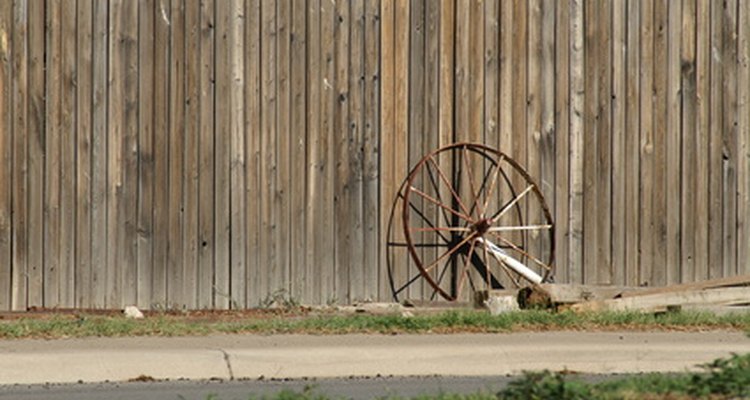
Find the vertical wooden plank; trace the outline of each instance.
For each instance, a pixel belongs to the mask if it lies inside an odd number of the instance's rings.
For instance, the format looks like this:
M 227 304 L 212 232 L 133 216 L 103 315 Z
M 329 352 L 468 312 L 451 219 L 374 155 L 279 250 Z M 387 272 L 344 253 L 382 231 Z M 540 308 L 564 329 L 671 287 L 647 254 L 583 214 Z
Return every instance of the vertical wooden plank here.
M 247 231 L 246 266 L 247 270 L 246 281 L 246 306 L 251 307 L 259 304 L 262 291 L 257 278 L 259 270 L 266 267 L 259 263 L 260 243 L 260 209 L 261 191 L 259 190 L 261 165 L 260 158 L 261 82 L 260 75 L 261 67 L 260 50 L 262 45 L 260 41 L 261 23 L 260 7 L 262 3 L 258 0 L 250 0 L 245 3 L 246 9 L 245 40 L 245 100 L 246 104 L 245 121 L 246 169 L 246 227 Z M 210 214 L 210 210 L 206 210 L 207 219 Z
M 351 23 L 349 2 L 336 2 L 335 7 L 334 34 L 334 58 L 335 62 L 334 89 L 336 96 L 334 107 L 333 131 L 334 135 L 334 152 L 336 159 L 334 190 L 334 205 L 337 216 L 334 221 L 335 259 L 335 294 L 339 301 L 348 302 L 350 294 L 349 286 L 353 243 L 351 234 L 354 222 L 352 218 L 351 199 L 353 195 L 350 179 L 352 175 L 351 168 L 351 159 L 354 155 L 350 154 L 348 144 L 350 132 L 348 128 L 350 95 L 349 88 L 349 64 L 348 53 L 350 42 L 349 36 Z
M 500 2 L 493 0 L 487 0 L 484 4 L 484 70 L 484 90 L 485 94 L 484 105 L 484 113 L 485 138 L 484 143 L 494 148 L 499 148 L 499 112 L 500 111 L 499 100 L 500 88 L 498 55 L 500 54 L 500 47 L 499 43 L 500 37 Z
M 185 2 L 181 0 L 176 0 L 171 3 L 171 11 L 169 15 L 170 38 L 169 39 L 170 57 L 168 65 L 169 89 L 168 158 L 168 200 L 169 207 L 168 218 L 168 225 L 167 292 L 169 307 L 180 309 L 186 305 L 185 286 L 185 269 L 184 256 L 185 240 L 184 201 L 183 197 L 184 183 L 183 175 L 185 154 L 185 50 Z M 219 206 L 218 210 L 225 211 L 229 210 L 228 203 L 225 207 Z M 228 90 L 221 93 L 229 93 Z M 228 295 L 228 291 L 223 292 Z
M 722 108 L 724 117 L 721 129 L 723 144 L 723 160 L 722 164 L 723 174 L 723 202 L 722 206 L 723 216 L 723 276 L 731 276 L 737 273 L 737 181 L 738 153 L 737 145 L 738 141 L 737 122 L 737 30 L 737 0 L 727 0 L 723 5 L 723 30 L 722 35 L 723 49 L 721 56 L 723 61 L 722 68 L 722 81 L 723 91 Z
M 666 215 L 667 221 L 666 262 L 666 284 L 678 283 L 680 279 L 680 264 L 681 260 L 680 251 L 680 191 L 681 183 L 680 168 L 681 164 L 680 159 L 681 146 L 680 135 L 680 97 L 681 85 L 680 54 L 682 35 L 682 2 L 669 2 L 668 7 L 668 25 L 667 90 L 667 134 L 665 151 L 666 155 Z
M 216 246 L 214 238 L 214 132 L 214 113 L 216 105 L 214 101 L 215 91 L 215 17 L 215 2 L 211 0 L 203 0 L 200 5 L 199 40 L 200 58 L 198 103 L 199 113 L 198 186 L 198 238 L 199 242 L 197 274 L 197 307 L 202 309 L 214 307 L 214 250 Z
M 641 52 L 641 31 L 642 27 L 641 12 L 641 1 L 628 1 L 626 8 L 626 20 L 625 91 L 625 127 L 623 133 L 625 137 L 625 157 L 624 178 L 625 182 L 624 249 L 624 284 L 630 286 L 637 286 L 639 282 L 639 243 L 640 237 L 639 226 L 641 219 L 641 208 L 639 191 L 640 173 L 640 100 Z
M 322 240 L 316 237 L 322 221 L 321 216 L 323 209 L 323 183 L 325 179 L 325 167 L 322 161 L 325 157 L 322 151 L 326 142 L 326 137 L 321 125 L 322 106 L 324 95 L 328 90 L 323 84 L 323 75 L 322 71 L 326 65 L 326 61 L 322 59 L 321 14 L 322 6 L 319 0 L 307 1 L 307 42 L 306 95 L 307 111 L 306 115 L 307 133 L 307 189 L 305 203 L 306 226 L 305 235 L 307 239 L 305 251 L 306 257 L 305 266 L 305 275 L 308 279 L 303 298 L 310 302 L 319 304 L 325 301 L 321 294 L 321 290 L 323 267 L 320 262 L 318 245 Z
M 525 132 L 526 140 L 528 145 L 526 157 L 520 159 L 526 170 L 535 181 L 540 185 L 544 194 L 545 178 L 542 174 L 541 162 L 542 148 L 542 104 L 544 100 L 542 90 L 543 78 L 542 74 L 543 54 L 543 37 L 542 4 L 541 0 L 530 0 L 529 4 L 528 27 L 528 62 L 527 73 L 528 91 L 526 97 L 526 110 L 527 126 Z M 531 254 L 542 254 L 542 243 L 537 232 L 523 232 L 524 244 L 531 249 Z M 530 225 L 540 222 L 541 208 L 537 202 L 527 202 L 525 206 L 525 217 Z
M 583 247 L 583 274 L 584 282 L 589 284 L 598 283 L 599 261 L 599 253 L 598 206 L 597 202 L 599 189 L 605 189 L 600 187 L 597 180 L 597 171 L 599 166 L 597 124 L 598 119 L 602 117 L 598 108 L 600 92 L 597 85 L 604 85 L 598 74 L 598 65 L 607 61 L 601 58 L 605 54 L 600 54 L 597 44 L 603 40 L 599 19 L 602 2 L 586 2 L 584 6 L 584 28 L 585 32 L 584 43 L 584 87 L 585 93 L 584 97 L 583 158 L 583 232 L 584 238 Z
M 271 287 L 271 293 L 281 292 L 289 296 L 289 272 L 290 234 L 289 230 L 290 216 L 289 211 L 290 169 L 290 103 L 291 99 L 290 86 L 290 38 L 289 34 L 291 22 L 291 0 L 281 0 L 276 2 L 276 41 L 277 63 L 275 72 L 277 85 L 276 138 L 276 156 L 277 164 L 276 187 L 273 199 L 273 216 L 276 227 L 273 238 L 275 245 L 278 250 L 276 254 L 276 262 L 272 264 Z
M 484 56 L 485 43 L 484 36 L 484 0 L 469 0 L 469 24 L 467 28 L 469 44 L 468 49 L 468 74 L 465 78 L 467 82 L 469 94 L 468 113 L 468 131 L 464 132 L 465 138 L 474 143 L 483 143 L 485 138 L 484 113 L 485 94 L 484 87 L 485 83 Z M 477 166 L 476 171 L 481 171 L 481 166 Z M 477 183 L 480 178 L 476 175 Z
M 138 156 L 139 152 L 138 135 L 139 120 L 138 115 L 138 102 L 139 98 L 138 81 L 138 3 L 133 0 L 123 5 L 123 13 L 121 17 L 122 29 L 122 36 L 116 39 L 122 44 L 123 62 L 123 74 L 122 79 L 124 100 L 122 157 L 124 161 L 123 170 L 123 200 L 120 204 L 124 227 L 123 241 L 120 245 L 123 251 L 122 260 L 123 305 L 129 305 L 136 304 L 137 298 L 138 266 L 138 219 L 137 215 L 138 193 Z
M 290 32 L 291 75 L 290 84 L 291 88 L 290 139 L 290 185 L 289 189 L 290 201 L 290 270 L 289 277 L 290 297 L 303 302 L 304 287 L 312 283 L 312 276 L 305 273 L 306 222 L 305 218 L 306 176 L 305 160 L 307 139 L 305 112 L 306 114 L 306 74 L 305 70 L 307 57 L 306 16 L 306 5 L 304 0 L 293 0 L 291 7 L 292 14 Z
M 723 158 L 723 126 L 724 110 L 722 104 L 724 87 L 722 83 L 724 58 L 715 56 L 723 54 L 723 15 L 722 2 L 711 2 L 710 41 L 710 100 L 710 112 L 709 160 L 709 237 L 714 238 L 709 241 L 708 257 L 710 261 L 709 268 L 709 278 L 718 278 L 724 276 L 723 248 L 724 244 L 723 233 L 723 172 L 722 168 Z
M 710 67 L 711 63 L 710 44 L 710 25 L 711 17 L 710 10 L 711 4 L 710 0 L 698 0 L 697 6 L 696 51 L 696 105 L 697 109 L 696 126 L 696 178 L 695 215 L 694 258 L 695 273 L 694 280 L 699 281 L 708 279 L 709 263 L 708 251 L 709 247 L 709 217 L 711 212 L 709 208 L 710 198 L 709 169 L 710 139 L 711 135 L 709 113 L 711 101 L 710 85 Z
M 407 1 L 396 1 L 395 8 L 395 47 L 394 61 L 395 67 L 395 89 L 394 93 L 395 101 L 395 110 L 394 123 L 395 127 L 393 148 L 394 154 L 394 168 L 397 184 L 408 175 L 409 165 L 409 88 L 411 84 L 411 77 L 409 73 L 410 37 L 411 37 L 410 20 L 411 9 Z M 397 276 L 397 282 L 405 282 L 410 275 L 405 275 L 410 271 L 406 268 L 400 271 L 404 272 L 404 276 Z
M 198 282 L 198 265 L 200 240 L 199 235 L 199 173 L 200 115 L 200 85 L 199 78 L 201 70 L 201 28 L 200 24 L 201 12 L 201 4 L 197 1 L 185 3 L 185 67 L 186 71 L 185 86 L 185 154 L 183 174 L 184 187 L 183 191 L 184 217 L 184 245 L 183 249 L 185 302 L 188 308 L 193 309 L 197 308 Z
M 570 91 L 571 95 L 570 104 L 570 167 L 569 228 L 570 232 L 568 262 L 568 283 L 580 283 L 584 281 L 583 215 L 584 197 L 584 153 L 584 131 L 584 83 L 585 61 L 584 35 L 585 29 L 583 21 L 584 13 L 583 2 L 579 0 L 572 0 L 570 14 Z
M 14 136 L 13 143 L 13 167 L 12 205 L 14 212 L 12 216 L 12 258 L 11 262 L 13 266 L 11 278 L 11 310 L 18 311 L 26 309 L 28 303 L 29 271 L 29 237 L 30 227 L 28 223 L 30 217 L 29 198 L 30 187 L 29 176 L 29 141 L 34 137 L 30 134 L 29 125 L 29 94 L 30 84 L 28 80 L 29 57 L 28 38 L 29 25 L 28 2 L 15 1 L 13 5 L 13 30 L 10 37 L 12 61 L 12 96 L 10 101 L 14 106 L 12 128 Z
M 337 301 L 337 296 L 335 292 L 336 268 L 335 264 L 334 215 L 334 175 L 335 171 L 334 150 L 335 146 L 334 139 L 335 104 L 338 100 L 338 95 L 334 87 L 335 82 L 334 33 L 337 16 L 332 2 L 320 0 L 320 41 L 321 45 L 320 54 L 321 69 L 320 90 L 320 142 L 318 148 L 318 166 L 320 174 L 320 182 L 318 199 L 327 199 L 323 201 L 317 200 L 319 208 L 316 212 L 315 227 L 315 255 L 316 277 L 315 286 L 319 291 L 315 297 L 324 303 L 333 303 Z
M 118 51 L 118 41 L 121 33 L 118 29 L 123 28 L 116 19 L 122 15 L 123 1 L 111 1 L 107 19 L 108 40 L 107 47 L 107 83 L 108 91 L 106 100 L 107 138 L 106 150 L 107 160 L 107 184 L 106 188 L 107 204 L 107 230 L 106 287 L 105 307 L 112 309 L 119 307 L 122 302 L 121 262 L 123 233 L 122 228 L 124 224 L 120 216 L 122 197 L 122 142 L 123 138 L 122 115 L 124 107 L 123 101 L 122 66 L 124 62 L 122 53 Z
M 738 148 L 739 153 L 738 158 L 738 189 L 739 195 L 738 202 L 738 274 L 745 274 L 750 273 L 750 266 L 747 261 L 750 256 L 750 129 L 750 6 L 747 1 L 740 1 L 738 5 L 738 28 L 737 36 L 738 44 L 737 99 L 738 109 L 737 128 L 739 141 Z
M 151 306 L 156 309 L 168 307 L 168 263 L 170 238 L 169 233 L 169 110 L 168 102 L 169 96 L 169 51 L 163 51 L 169 48 L 169 37 L 171 9 L 167 0 L 160 0 L 153 3 L 154 11 L 154 93 L 154 184 L 155 188 L 153 213 L 154 235 Z M 162 76 L 164 79 L 155 79 Z
M 230 46 L 231 83 L 230 90 L 230 159 L 230 275 L 230 295 L 233 302 L 233 308 L 247 308 L 245 287 L 246 277 L 246 225 L 245 150 L 244 119 L 245 100 L 244 95 L 244 30 L 245 12 L 243 0 L 234 0 L 231 5 Z
M 555 12 L 555 32 L 556 48 L 553 73 L 555 77 L 554 122 L 554 141 L 555 145 L 554 166 L 554 196 L 555 236 L 554 240 L 555 252 L 554 264 L 555 268 L 555 281 L 560 282 L 569 282 L 570 220 L 570 204 L 568 200 L 571 188 L 570 151 L 571 147 L 570 126 L 571 118 L 570 114 L 571 94 L 570 86 L 571 82 L 571 53 L 570 49 L 571 37 L 571 2 L 558 3 Z
M 382 22 L 380 28 L 380 85 L 379 126 L 378 145 L 381 150 L 380 157 L 379 203 L 380 207 L 380 234 L 379 238 L 380 248 L 379 278 L 380 282 L 378 296 L 381 301 L 388 301 L 393 299 L 390 281 L 393 277 L 388 268 L 395 268 L 396 257 L 403 258 L 399 250 L 393 250 L 394 257 L 390 260 L 388 252 L 389 230 L 394 228 L 389 225 L 393 209 L 398 188 L 398 184 L 394 168 L 395 150 L 394 144 L 395 132 L 394 120 L 395 116 L 395 16 L 395 7 L 394 0 L 381 0 L 379 14 Z M 312 92 L 307 98 L 313 99 Z M 309 102 L 309 108 L 314 105 Z
M 45 77 L 46 81 L 44 106 L 46 121 L 45 127 L 44 190 L 44 304 L 48 308 L 60 307 L 60 242 L 61 238 L 60 229 L 60 141 L 61 115 L 61 43 L 62 39 L 61 28 L 61 1 L 49 2 L 45 13 L 46 25 L 45 52 L 46 56 Z
M 625 0 L 613 0 L 611 7 L 611 28 L 612 32 L 611 47 L 611 80 L 612 84 L 610 97 L 611 111 L 611 194 L 610 198 L 611 218 L 611 252 L 610 259 L 611 269 L 610 282 L 614 284 L 623 285 L 625 281 L 625 258 L 626 226 L 625 211 L 627 206 L 625 189 L 627 179 L 625 157 L 627 131 L 626 126 L 626 67 L 626 24 L 627 12 Z
M 381 82 L 380 69 L 380 30 L 381 24 L 380 1 L 365 1 L 364 74 L 365 87 L 364 100 L 363 156 L 363 244 L 364 248 L 363 257 L 364 280 L 365 284 L 363 298 L 377 301 L 380 284 L 379 279 L 380 275 L 379 270 L 382 264 L 378 247 L 380 238 L 379 229 L 380 214 L 378 205 L 380 158 L 379 136 L 381 132 L 379 127 L 380 113 L 380 86 Z M 389 199 L 383 199 L 387 203 Z
M 233 18 L 232 9 L 233 3 L 226 1 L 216 1 L 216 48 L 215 52 L 216 72 L 215 122 L 214 197 L 214 243 L 215 247 L 214 264 L 214 307 L 221 309 L 234 308 L 235 305 L 230 293 L 231 259 L 230 235 L 231 185 L 230 167 L 231 153 L 231 126 L 232 64 L 232 30 Z
M 556 24 L 556 8 L 563 5 L 553 2 L 546 2 L 542 1 L 541 17 L 542 25 L 540 68 L 541 80 L 540 105 L 540 134 L 538 142 L 540 174 L 536 177 L 540 183 L 542 192 L 551 211 L 555 212 L 556 206 L 555 190 L 556 184 L 555 162 L 556 148 L 555 117 L 555 82 L 556 76 L 555 72 Z M 537 238 L 541 247 L 541 254 L 545 260 L 549 258 L 552 245 L 549 235 L 544 232 L 537 232 L 541 233 Z M 540 222 L 544 220 L 541 209 L 536 209 L 534 216 L 536 221 Z M 537 233 L 531 233 L 532 238 Z
M 91 308 L 93 304 L 92 291 L 92 270 L 93 266 L 91 262 L 92 250 L 91 246 L 92 238 L 91 202 L 92 198 L 92 171 L 93 73 L 93 3 L 77 2 L 77 13 L 78 27 L 76 37 L 78 51 L 76 57 L 77 69 L 76 102 L 77 115 L 76 122 L 76 188 L 75 211 L 76 215 L 75 230 L 75 252 L 76 260 L 75 285 L 76 291 L 75 306 L 82 308 Z
M 653 190 L 654 190 L 653 175 L 654 144 L 652 91 L 653 87 L 653 42 L 654 32 L 653 3 L 649 2 L 640 3 L 640 69 L 639 99 L 640 123 L 640 140 L 639 144 L 640 152 L 640 211 L 639 234 L 640 262 L 638 284 L 644 286 L 650 285 L 652 281 L 654 233 Z
M 410 9 L 408 27 L 410 33 L 408 70 L 410 76 L 408 90 L 408 166 L 413 167 L 424 154 L 426 94 L 425 57 L 425 40 L 426 36 L 425 29 L 425 0 L 409 1 Z M 409 298 L 424 298 L 431 295 L 429 288 L 420 280 L 409 287 L 408 294 Z M 417 208 L 429 214 L 432 208 L 420 199 L 415 202 Z M 425 187 L 421 176 L 417 176 L 414 185 L 418 187 Z M 417 273 L 416 268 L 409 268 L 409 277 Z M 424 255 L 425 249 L 416 250 Z M 421 227 L 423 221 L 419 221 L 416 225 Z M 422 240 L 418 235 L 416 240 Z M 464 62 L 469 61 L 464 57 Z M 463 107 L 469 107 L 467 103 Z
M 599 32 L 596 48 L 596 70 L 597 87 L 595 133 L 597 137 L 596 144 L 596 182 L 596 213 L 591 215 L 597 219 L 596 242 L 596 265 L 592 267 L 597 269 L 595 282 L 601 284 L 612 284 L 611 223 L 612 211 L 611 204 L 612 186 L 611 182 L 612 166 L 611 148 L 612 142 L 612 128 L 611 107 L 612 89 L 611 26 L 611 16 L 612 0 L 607 0 L 599 4 L 597 20 Z
M 424 77 L 423 127 L 422 138 L 422 155 L 435 151 L 439 146 L 439 117 L 440 75 L 439 56 L 440 24 L 440 4 L 436 2 L 425 1 L 424 10 L 424 69 L 422 73 Z M 438 207 L 425 201 L 425 214 L 431 221 L 441 221 L 441 212 Z M 437 248 L 424 248 L 423 252 L 425 259 L 435 259 L 439 256 Z M 425 185 L 428 194 L 437 198 L 443 198 L 444 193 L 437 193 L 433 185 Z M 432 289 L 425 284 L 425 295 L 432 295 Z M 440 271 L 436 268 L 434 274 L 436 281 L 440 279 Z M 483 30 L 484 24 L 480 17 L 477 21 Z M 442 281 L 446 283 L 451 280 L 446 277 Z
M 14 134 L 12 127 L 11 91 L 12 85 L 11 81 L 12 33 L 12 9 L 13 3 L 7 1 L 0 5 L 0 114 L 0 165 L 0 215 L 0 310 L 7 310 L 11 309 L 12 265 L 12 198 L 11 194 L 13 165 L 12 154 Z
M 108 160 L 107 153 L 107 146 L 108 130 L 107 126 L 108 68 L 108 45 L 109 41 L 108 20 L 109 7 L 107 2 L 94 2 L 93 7 L 94 20 L 93 53 L 93 77 L 92 168 L 92 195 L 91 212 L 92 216 L 91 243 L 92 254 L 91 263 L 93 268 L 91 277 L 92 295 L 91 307 L 98 308 L 106 307 L 108 262 L 107 249 L 109 231 L 107 217 L 108 210 L 107 187 L 108 178 L 107 167 Z
M 697 4 L 695 0 L 684 0 L 681 18 L 681 88 L 681 136 L 682 152 L 680 172 L 682 183 L 681 187 L 680 242 L 679 278 L 680 282 L 690 282 L 695 281 L 695 241 L 696 231 L 700 228 L 696 221 L 701 210 L 696 209 L 697 197 L 702 188 L 698 187 L 697 153 L 705 150 L 697 147 L 697 120 L 696 43 L 696 8 Z
M 76 199 L 76 117 L 76 100 L 77 70 L 76 55 L 77 51 L 76 40 L 76 34 L 78 27 L 76 8 L 75 4 L 66 4 L 62 7 L 61 18 L 61 73 L 60 136 L 60 234 L 60 304 L 65 307 L 73 307 L 75 303 L 75 278 L 76 262 L 75 257 L 76 219 L 75 215 Z
M 660 0 L 654 3 L 654 49 L 653 76 L 654 120 L 653 135 L 654 139 L 653 158 L 653 216 L 655 224 L 653 230 L 653 245 L 654 253 L 651 286 L 662 286 L 667 284 L 667 206 L 667 142 L 668 130 L 667 111 L 668 55 L 669 1 Z
M 155 20 L 154 9 L 151 2 L 146 0 L 140 0 L 138 6 L 138 121 L 138 188 L 137 213 L 138 217 L 137 242 L 137 299 L 136 303 L 139 308 L 148 308 L 152 305 L 153 261 L 154 233 L 154 205 L 155 183 L 154 136 L 154 95 L 155 91 L 154 58 L 154 26 Z
M 365 26 L 364 13 L 364 2 L 360 0 L 353 0 L 350 4 L 350 21 L 348 71 L 348 116 L 346 129 L 347 135 L 345 148 L 349 156 L 349 176 L 345 184 L 349 192 L 350 225 L 341 227 L 349 231 L 350 258 L 349 262 L 349 293 L 348 298 L 350 302 L 362 301 L 365 286 L 364 277 L 364 267 L 363 194 L 363 166 L 364 92 L 365 88 L 364 67 L 364 30 Z
M 500 68 L 499 121 L 500 126 L 499 133 L 499 143 L 498 148 L 504 153 L 510 155 L 512 152 L 512 137 L 513 115 L 512 111 L 513 99 L 512 95 L 513 75 L 513 64 L 514 56 L 513 52 L 514 10 L 514 6 L 513 2 L 507 1 L 500 1 L 500 33 L 499 70 Z

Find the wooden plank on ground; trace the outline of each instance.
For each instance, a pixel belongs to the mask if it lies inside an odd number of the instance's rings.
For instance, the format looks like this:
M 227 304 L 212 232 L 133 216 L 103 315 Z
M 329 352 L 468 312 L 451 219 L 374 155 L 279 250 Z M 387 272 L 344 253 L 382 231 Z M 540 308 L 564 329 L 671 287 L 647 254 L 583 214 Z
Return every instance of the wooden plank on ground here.
M 563 284 L 542 284 L 536 285 L 522 289 L 519 293 L 519 301 L 527 306 L 539 305 L 546 306 L 555 306 L 569 304 L 575 304 L 590 301 L 612 299 L 618 297 L 624 292 L 635 292 L 637 288 L 621 286 L 597 285 Z
M 698 282 L 685 283 L 677 285 L 673 285 L 665 287 L 651 288 L 630 292 L 623 292 L 621 297 L 628 297 L 655 294 L 673 293 L 682 291 L 712 289 L 726 287 L 750 286 L 750 275 L 740 275 L 729 277 L 719 278 Z
M 92 308 L 93 303 L 92 292 L 92 274 L 94 266 L 91 262 L 92 250 L 92 240 L 91 233 L 93 228 L 91 216 L 92 186 L 92 173 L 93 93 L 93 3 L 79 2 L 76 9 L 78 24 L 76 38 L 78 51 L 76 57 L 77 70 L 76 103 L 77 116 L 75 130 L 76 134 L 75 143 L 77 150 L 75 170 L 76 174 L 75 183 L 76 187 L 75 212 L 76 217 L 75 228 L 75 307 L 82 308 Z
M 750 287 L 731 287 L 731 288 L 695 290 L 645 295 L 623 298 L 586 302 L 573 305 L 570 309 L 580 312 L 609 311 L 631 311 L 654 312 L 665 311 L 672 307 L 676 307 L 700 305 L 723 305 L 746 304 L 750 296 Z
M 25 3 L 13 2 L 13 24 L 14 28 L 10 37 L 11 51 L 13 55 L 12 64 L 12 95 L 10 101 L 14 108 L 12 125 L 13 137 L 13 162 L 12 207 L 15 212 L 11 215 L 13 251 L 11 262 L 13 266 L 11 278 L 11 310 L 16 311 L 26 310 L 28 301 L 29 269 L 29 209 L 29 142 L 33 137 L 29 132 L 29 83 L 28 79 L 29 67 L 28 31 L 29 27 L 27 8 Z

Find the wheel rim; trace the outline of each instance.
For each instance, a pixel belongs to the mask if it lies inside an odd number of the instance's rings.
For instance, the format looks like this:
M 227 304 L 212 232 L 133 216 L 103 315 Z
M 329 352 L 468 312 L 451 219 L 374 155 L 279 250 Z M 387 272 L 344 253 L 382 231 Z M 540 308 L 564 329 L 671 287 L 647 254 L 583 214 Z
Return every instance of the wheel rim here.
M 513 261 L 518 261 L 538 274 L 544 282 L 550 279 L 553 273 L 554 245 L 554 227 L 550 213 L 543 196 L 537 185 L 517 163 L 497 150 L 479 144 L 457 143 L 437 150 L 421 159 L 412 170 L 407 178 L 401 193 L 402 203 L 401 217 L 404 240 L 410 257 L 420 274 L 433 290 L 432 299 L 438 295 L 450 301 L 464 298 L 470 287 L 473 291 L 526 286 L 530 280 L 512 269 Z

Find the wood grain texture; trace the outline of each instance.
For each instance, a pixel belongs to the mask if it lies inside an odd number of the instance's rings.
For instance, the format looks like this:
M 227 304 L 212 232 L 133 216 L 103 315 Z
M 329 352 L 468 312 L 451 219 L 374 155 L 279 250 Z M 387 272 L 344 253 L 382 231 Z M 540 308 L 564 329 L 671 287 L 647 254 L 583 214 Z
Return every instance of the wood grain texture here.
M 144 308 L 246 308 L 284 299 L 316 304 L 392 299 L 390 280 L 405 282 L 418 273 L 406 254 L 392 276 L 386 267 L 391 209 L 410 167 L 428 152 L 457 140 L 479 142 L 496 147 L 521 163 L 540 185 L 554 214 L 557 282 L 655 286 L 744 273 L 749 244 L 750 183 L 748 101 L 749 5 L 737 0 L 626 1 L 452 0 L 349 0 L 113 1 L 15 0 L 0 4 L 0 107 L 6 111 L 0 121 L 0 310 L 52 307 L 118 308 L 129 303 Z M 468 172 L 441 156 L 438 162 L 468 196 Z M 400 296 L 428 300 L 433 291 L 419 278 Z M 525 244 L 545 253 L 553 243 L 526 234 Z M 427 216 L 449 223 L 429 201 L 421 202 Z M 529 222 L 539 211 L 525 204 L 523 218 Z M 404 235 L 397 220 L 394 238 Z M 435 249 L 419 249 L 428 258 Z

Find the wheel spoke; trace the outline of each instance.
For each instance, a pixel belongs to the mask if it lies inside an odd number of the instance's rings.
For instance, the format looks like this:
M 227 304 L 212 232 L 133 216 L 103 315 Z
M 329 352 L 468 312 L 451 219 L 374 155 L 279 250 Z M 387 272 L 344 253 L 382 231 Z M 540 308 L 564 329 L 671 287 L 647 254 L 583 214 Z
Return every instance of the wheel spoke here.
M 521 231 L 544 230 L 552 229 L 553 225 L 551 224 L 544 224 L 542 225 L 535 225 L 515 226 L 511 226 L 491 227 L 487 230 L 490 232 L 502 232 Z
M 504 243 L 509 247 L 524 256 L 528 258 L 547 271 L 549 269 L 549 265 L 546 264 L 522 249 L 518 246 L 513 243 L 509 240 L 499 235 L 500 234 L 493 233 L 494 238 L 495 237 Z
M 434 189 L 437 196 L 437 198 L 442 204 L 443 200 L 440 194 L 440 190 L 433 173 L 429 166 L 431 164 L 425 164 L 429 177 Z M 441 212 L 443 215 L 446 224 L 450 224 L 450 221 L 447 212 L 446 214 L 446 210 L 441 208 Z
M 476 245 L 476 241 L 472 239 L 470 246 L 468 254 L 465 258 L 463 268 L 462 268 L 459 280 L 457 287 L 456 296 L 460 294 L 464 285 L 469 272 L 469 263 L 473 254 Z
M 484 211 L 489 207 L 489 202 L 492 196 L 495 187 L 497 182 L 500 169 L 500 164 L 504 159 L 504 155 L 501 155 L 500 159 L 497 161 L 494 175 L 490 181 L 490 186 L 489 190 L 485 192 L 485 196 Z
M 468 232 L 472 230 L 467 227 L 414 227 L 409 229 L 413 232 L 436 232 L 440 231 L 447 232 Z
M 498 220 L 510 209 L 524 197 L 533 189 L 534 185 L 530 185 L 525 188 L 522 192 L 515 196 L 513 200 L 501 209 L 497 216 L 492 218 L 494 220 Z
M 470 209 L 469 216 L 476 208 L 477 210 L 478 218 L 482 218 L 484 214 L 484 209 L 478 209 L 479 201 L 479 194 L 476 190 L 474 184 L 474 180 L 471 166 L 468 163 L 468 158 L 466 155 L 467 151 L 465 145 L 462 149 L 461 157 L 464 168 L 466 170 L 469 183 L 469 187 L 473 201 Z
M 435 227 L 433 223 L 416 207 L 413 203 L 409 202 L 409 206 L 411 210 L 412 210 L 425 222 L 431 227 Z M 442 235 L 442 233 L 438 232 L 438 235 L 447 243 L 451 242 L 450 241 L 449 239 Z
M 449 181 L 440 167 L 437 163 L 432 156 L 429 156 L 429 160 L 435 167 L 439 175 L 445 184 L 449 189 L 453 197 L 454 197 L 462 211 L 466 214 L 471 215 L 470 211 L 468 210 L 458 194 L 455 191 L 452 185 Z
M 437 265 L 438 265 L 441 260 L 447 256 L 449 256 L 454 253 L 470 240 L 471 240 L 475 237 L 474 233 L 466 237 L 453 247 L 441 255 L 436 259 L 427 267 L 423 268 L 423 272 L 427 273 L 428 271 L 432 269 Z
M 466 215 L 447 206 L 443 204 L 437 200 L 427 194 L 412 186 L 410 186 L 410 190 L 427 200 L 440 207 L 463 219 L 468 221 L 472 221 L 471 217 L 466 216 Z

